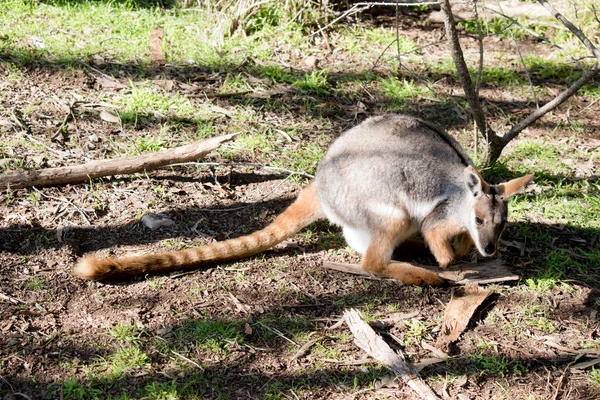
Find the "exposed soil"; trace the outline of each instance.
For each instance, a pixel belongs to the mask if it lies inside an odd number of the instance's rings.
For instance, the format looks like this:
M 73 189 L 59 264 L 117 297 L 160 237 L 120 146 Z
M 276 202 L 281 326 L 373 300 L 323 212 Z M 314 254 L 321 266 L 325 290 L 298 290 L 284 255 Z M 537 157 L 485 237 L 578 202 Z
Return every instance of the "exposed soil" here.
M 345 325 L 329 331 L 346 307 L 357 307 L 380 319 L 392 313 L 419 311 L 417 318 L 429 329 L 422 339 L 433 344 L 451 290 L 408 287 L 389 281 L 374 281 L 321 268 L 323 261 L 358 262 L 360 258 L 346 249 L 338 230 L 323 222 L 259 257 L 173 276 L 151 277 L 115 284 L 88 283 L 69 274 L 75 260 L 85 254 L 103 256 L 195 246 L 244 234 L 268 224 L 299 192 L 301 184 L 285 175 L 250 167 L 219 167 L 198 169 L 193 166 L 179 166 L 130 177 L 109 178 L 88 184 L 13 191 L 0 195 L 0 394 L 6 398 L 60 398 L 62 381 L 75 377 L 88 385 L 89 367 L 113 353 L 120 343 L 106 332 L 117 324 L 134 324 L 142 330 L 142 348 L 149 352 L 150 365 L 94 384 L 104 397 L 130 390 L 130 396 L 150 382 L 194 382 L 198 398 L 266 398 L 279 390 L 286 398 L 415 398 L 408 387 L 380 388 L 377 382 L 388 373 L 373 362 L 363 365 L 343 364 L 366 357 L 344 333 Z M 600 280 L 590 284 L 573 283 L 574 290 L 561 288 L 535 295 L 519 289 L 519 284 L 494 286 L 497 294 L 485 307 L 462 338 L 450 351 L 451 361 L 426 367 L 421 373 L 437 392 L 455 398 L 460 393 L 472 399 L 513 398 L 595 399 L 600 393 L 583 372 L 568 370 L 584 347 L 583 337 L 594 343 L 600 334 L 599 304 Z M 70 98 L 76 92 L 82 103 L 101 104 L 104 93 L 129 89 L 109 88 L 95 69 L 68 69 L 52 63 L 36 62 L 23 67 L 20 80 L 0 79 L 3 105 L 0 115 L 1 141 L 30 136 L 54 150 L 10 145 L 4 157 L 26 157 L 28 169 L 73 164 L 112 155 L 107 143 L 114 137 L 158 134 L 165 116 L 149 115 L 134 129 L 122 130 L 98 117 L 101 106 L 77 106 L 68 120 Z M 365 95 L 360 99 L 366 108 L 356 115 L 357 98 L 333 96 L 323 100 L 322 114 L 330 116 L 330 126 L 303 119 L 306 94 L 282 90 L 270 99 L 287 105 L 285 111 L 264 110 L 261 118 L 275 125 L 285 125 L 286 120 L 305 121 L 306 128 L 300 140 L 289 142 L 283 136 L 272 146 L 289 151 L 310 141 L 316 131 L 333 136 L 381 108 L 386 99 Z M 96 65 L 99 69 L 123 82 L 148 80 L 145 85 L 169 84 L 171 91 L 189 95 L 189 84 L 201 93 L 220 88 L 225 74 L 200 68 L 174 67 L 142 72 L 134 66 Z M 560 141 L 575 134 L 561 129 L 546 134 L 573 115 L 585 130 L 568 144 L 596 149 L 600 142 L 600 104 L 592 104 L 576 97 L 523 134 Z M 197 321 L 229 321 L 237 327 L 243 340 L 228 344 L 222 353 L 197 348 L 178 333 Z M 503 114 L 522 115 L 536 106 L 526 102 L 527 94 L 517 95 L 505 89 L 486 86 L 482 92 L 500 127 Z M 575 243 L 583 249 L 594 246 L 599 232 L 583 232 L 537 220 L 535 227 L 554 235 L 557 246 Z M 453 132 L 468 127 L 455 110 L 437 110 L 435 102 L 426 100 L 409 106 L 416 114 L 436 120 Z M 500 255 L 515 273 L 526 275 L 541 254 L 505 246 Z M 550 331 L 516 323 L 524 306 L 546 309 L 554 328 Z M 320 337 L 319 348 L 294 361 L 291 357 L 303 343 L 291 344 L 289 334 L 294 332 Z M 173 227 L 150 231 L 137 222 L 145 212 L 163 212 L 176 222 Z M 423 29 L 410 18 L 402 31 L 424 43 L 442 35 L 438 28 Z M 260 108 L 263 99 L 214 98 L 212 104 L 227 109 L 237 106 Z M 489 354 L 508 360 L 508 370 L 492 373 L 474 355 Z M 409 342 L 404 351 L 415 363 L 432 356 L 418 341 Z M 234 161 L 270 164 L 269 155 L 233 152 Z M 323 52 L 322 66 L 344 65 L 344 54 Z M 437 80 L 439 90 L 461 96 L 457 85 L 450 77 Z M 597 175 L 598 159 L 581 165 L 585 177 Z M 214 120 L 216 132 L 226 134 L 228 120 L 225 115 Z M 407 325 L 400 321 L 389 332 L 406 339 Z M 202 365 L 202 370 L 170 350 L 193 349 L 186 357 Z M 512 225 L 505 234 L 506 241 L 523 241 Z M 499 51 L 511 42 L 486 43 Z M 216 153 L 205 161 L 228 162 Z M 337 361 L 331 361 L 326 349 L 335 349 Z M 0 63 L 0 76 L 8 76 L 10 70 Z M 305 69 L 300 57 L 287 61 Z M 430 48 L 424 57 L 434 57 L 439 48 Z M 252 77 L 251 64 L 240 69 Z M 193 131 L 195 126 L 182 121 L 185 130 Z M 55 134 L 66 120 L 65 133 Z M 562 82 L 550 82 L 549 88 L 559 87 Z M 21 118 L 16 112 L 29 109 Z

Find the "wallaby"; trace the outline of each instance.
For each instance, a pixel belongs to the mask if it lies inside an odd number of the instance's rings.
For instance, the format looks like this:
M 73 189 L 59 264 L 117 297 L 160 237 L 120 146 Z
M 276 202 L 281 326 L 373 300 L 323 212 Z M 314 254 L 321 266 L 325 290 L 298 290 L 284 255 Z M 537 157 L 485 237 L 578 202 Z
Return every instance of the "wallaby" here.
M 362 268 L 380 276 L 399 279 L 408 284 L 442 285 L 444 281 L 437 273 L 404 263 L 391 261 L 392 252 L 401 242 L 420 231 L 440 267 L 445 268 L 469 251 L 473 243 L 482 255 L 490 256 L 495 253 L 507 219 L 507 198 L 522 189 L 534 176 L 527 175 L 496 186 L 487 184 L 475 169 L 471 161 L 457 142 L 439 127 L 414 117 L 403 115 L 385 115 L 371 118 L 344 133 L 332 144 L 318 167 L 314 181 L 303 189 L 297 199 L 267 227 L 249 235 L 195 248 L 158 254 L 101 259 L 83 258 L 74 266 L 73 275 L 87 279 L 102 281 L 195 268 L 201 265 L 239 259 L 267 250 L 316 220 L 326 217 L 331 223 L 341 226 L 347 243 L 363 256 Z

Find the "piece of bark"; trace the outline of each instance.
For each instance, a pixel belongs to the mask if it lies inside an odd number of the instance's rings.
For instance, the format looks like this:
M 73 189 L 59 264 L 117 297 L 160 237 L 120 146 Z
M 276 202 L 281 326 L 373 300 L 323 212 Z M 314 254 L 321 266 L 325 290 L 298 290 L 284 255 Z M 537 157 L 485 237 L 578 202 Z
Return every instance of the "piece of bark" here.
M 575 364 L 570 368 L 570 372 L 574 373 L 577 372 L 581 372 L 581 370 L 600 364 L 600 358 L 596 358 L 596 359 L 591 360 Z
M 440 334 L 436 343 L 436 347 L 441 348 L 457 340 L 460 335 L 466 328 L 471 318 L 475 311 L 481 304 L 493 291 L 481 288 L 476 284 L 472 283 L 463 287 L 457 288 L 453 291 L 451 300 L 447 306 L 445 311 Z
M 147 153 L 136 156 L 94 161 L 84 164 L 72 166 L 9 173 L 0 175 L 0 190 L 17 189 L 35 186 L 44 186 L 86 182 L 90 179 L 114 175 L 123 175 L 152 170 L 164 166 L 176 163 L 190 162 L 200 158 L 217 148 L 223 143 L 229 141 L 237 135 L 237 133 L 207 139 L 171 149 L 158 152 Z
M 441 269 L 437 267 L 410 263 L 410 265 L 437 272 L 443 278 L 457 285 L 465 285 L 471 282 L 481 284 L 495 283 L 509 281 L 514 281 L 520 279 L 519 275 L 512 274 L 508 268 L 498 259 L 474 265 L 465 263 L 453 265 L 446 269 Z M 361 268 L 360 264 L 349 264 L 330 262 L 324 262 L 321 267 L 351 274 L 364 276 L 369 279 L 379 280 L 383 279 Z
M 359 312 L 354 309 L 344 311 L 344 318 L 354 336 L 354 343 L 382 364 L 388 366 L 393 374 L 399 377 L 423 399 L 440 399 L 419 375 L 415 368 L 404 360 L 403 355 L 392 350 L 387 344 L 362 318 Z

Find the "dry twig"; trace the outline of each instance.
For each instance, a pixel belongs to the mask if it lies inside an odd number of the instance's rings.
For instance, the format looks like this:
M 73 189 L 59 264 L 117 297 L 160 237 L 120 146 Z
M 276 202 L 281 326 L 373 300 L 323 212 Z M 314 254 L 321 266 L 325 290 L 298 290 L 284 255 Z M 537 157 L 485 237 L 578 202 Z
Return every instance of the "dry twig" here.
M 344 318 L 354 336 L 354 343 L 378 361 L 388 366 L 393 374 L 399 377 L 423 399 L 432 400 L 438 400 L 440 399 L 419 375 L 415 368 L 404 360 L 403 355 L 392 350 L 385 342 L 362 318 L 360 314 L 357 310 L 352 309 L 344 312 Z

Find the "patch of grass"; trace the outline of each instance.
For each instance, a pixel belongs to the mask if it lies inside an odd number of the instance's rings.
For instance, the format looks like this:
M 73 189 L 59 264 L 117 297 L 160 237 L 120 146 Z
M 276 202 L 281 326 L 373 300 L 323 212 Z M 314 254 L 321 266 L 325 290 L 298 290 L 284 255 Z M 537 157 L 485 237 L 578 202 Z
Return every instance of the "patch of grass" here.
M 403 339 L 405 344 L 408 345 L 412 342 L 419 344 L 423 338 L 424 339 L 428 331 L 429 331 L 427 325 L 418 319 L 412 317 L 409 321 L 403 321 L 406 329 L 404 332 Z
M 500 85 L 504 86 L 523 85 L 525 82 L 519 73 L 511 69 L 503 67 L 484 67 L 482 71 L 481 78 L 481 83 L 496 86 Z M 477 73 L 474 71 L 470 71 L 472 76 L 475 77 Z
M 226 77 L 220 89 L 220 93 L 230 93 L 248 91 L 253 89 L 244 75 L 239 73 L 235 74 L 231 73 L 226 75 Z
M 46 288 L 46 283 L 45 279 L 41 278 L 32 278 L 26 282 L 26 285 L 27 289 L 35 291 L 40 290 Z
M 396 105 L 401 106 L 406 105 L 406 100 L 419 97 L 423 93 L 424 89 L 413 81 L 403 79 L 403 80 L 393 77 L 382 79 L 379 83 L 379 87 L 382 93 L 392 100 Z
M 84 384 L 79 382 L 77 378 L 70 379 L 66 379 L 63 384 L 62 389 L 62 394 L 65 400 L 82 400 L 97 399 L 102 395 L 103 391 L 92 384 Z M 60 394 L 61 388 L 56 388 L 55 392 Z
M 600 389 L 600 369 L 597 369 L 595 368 L 593 366 L 588 375 L 590 380 L 595 387 L 599 389 Z
M 275 83 L 284 83 L 291 84 L 295 81 L 296 77 L 294 74 L 282 68 L 278 65 L 262 65 L 258 67 L 260 77 L 266 78 L 270 80 Z
M 369 29 L 364 32 L 364 37 L 367 43 L 371 44 L 375 43 L 380 45 L 387 46 L 396 41 L 396 32 L 394 27 L 382 27 L 384 26 L 373 29 Z M 398 38 L 399 42 L 398 46 L 401 54 L 415 52 L 418 48 L 417 44 L 411 39 L 404 35 L 400 34 Z M 394 43 L 391 48 L 395 51 L 397 51 L 397 45 Z
M 140 137 L 135 139 L 134 143 L 136 151 L 132 155 L 138 154 L 144 152 L 155 152 L 163 150 L 169 146 L 167 146 L 167 141 L 160 138 L 150 136 L 145 137 Z
M 314 143 L 308 143 L 297 150 L 285 150 L 277 159 L 273 161 L 272 165 L 276 167 L 282 167 L 293 171 L 302 172 L 310 174 L 314 174 L 319 163 L 325 155 L 325 146 Z
M 221 320 L 193 320 L 187 322 L 173 331 L 174 335 L 178 340 L 192 343 L 198 347 L 214 353 L 222 353 L 232 346 L 238 346 L 243 343 L 242 327 L 237 322 Z
M 468 360 L 474 363 L 474 367 L 478 371 L 480 375 L 496 375 L 501 377 L 514 376 L 522 376 L 528 372 L 527 366 L 518 360 L 512 360 L 506 356 L 479 354 L 474 354 L 467 357 Z
M 557 286 L 558 282 L 557 278 L 527 278 L 525 281 L 526 286 L 531 290 L 537 292 L 548 292 Z
M 117 350 L 107 358 L 101 365 L 96 367 L 101 367 L 104 373 L 111 379 L 119 377 L 134 370 L 150 366 L 150 359 L 137 345 L 130 345 Z
M 529 326 L 530 325 L 544 332 L 545 333 L 552 333 L 557 330 L 554 324 L 554 323 L 547 318 L 543 316 L 541 316 L 529 322 Z
M 122 342 L 133 343 L 139 343 L 142 339 L 142 335 L 144 334 L 144 330 L 138 327 L 134 324 L 130 325 L 124 325 L 118 322 L 114 327 L 110 328 L 107 333 L 112 337 Z
M 198 109 L 191 104 L 190 100 L 181 95 L 167 92 L 162 89 L 133 85 L 130 93 L 117 96 L 113 99 L 115 103 L 122 106 L 119 115 L 123 124 L 130 124 L 135 126 L 140 119 L 163 115 L 167 115 L 174 117 L 194 120 L 195 119 L 200 119 L 211 114 L 201 115 L 202 109 Z
M 329 76 L 326 70 L 316 70 L 299 78 L 295 80 L 292 84 L 299 89 L 319 95 L 324 95 L 329 93 Z
M 516 39 L 522 39 L 531 35 L 524 29 L 505 18 L 501 17 L 493 18 L 486 21 L 481 19 L 479 22 L 480 28 L 484 35 L 493 35 L 509 39 L 513 37 Z M 541 35 L 548 30 L 548 27 L 541 24 L 531 24 L 524 18 L 519 18 L 519 23 L 523 26 L 539 35 Z M 466 32 L 475 35 L 479 34 L 478 33 L 477 21 L 460 21 L 456 24 L 463 28 Z
M 589 83 L 585 85 L 580 89 L 580 93 L 594 100 L 600 100 L 600 84 Z
M 563 57 L 560 57 L 553 59 L 536 55 L 530 55 L 523 58 L 524 63 L 532 77 L 537 77 L 554 81 L 558 79 L 566 81 L 572 81 L 577 79 L 581 76 L 581 72 L 573 68 L 571 64 L 566 61 Z
M 177 400 L 181 398 L 179 394 L 176 381 L 172 381 L 170 382 L 152 382 L 147 385 L 142 389 L 145 394 L 145 396 L 141 399 L 146 400 Z

